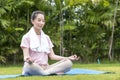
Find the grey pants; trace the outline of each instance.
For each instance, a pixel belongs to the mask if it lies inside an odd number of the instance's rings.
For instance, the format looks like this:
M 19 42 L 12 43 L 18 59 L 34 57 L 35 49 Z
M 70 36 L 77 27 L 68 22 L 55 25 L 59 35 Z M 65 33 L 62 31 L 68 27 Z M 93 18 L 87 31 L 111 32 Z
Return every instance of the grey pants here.
M 72 66 L 72 62 L 68 59 L 64 59 L 62 60 L 57 62 L 53 64 L 46 67 L 45 68 L 35 63 L 30 64 L 26 63 L 24 65 L 22 74 L 25 75 L 46 75 L 55 74 L 60 72 L 64 72 L 64 73 L 70 70 Z

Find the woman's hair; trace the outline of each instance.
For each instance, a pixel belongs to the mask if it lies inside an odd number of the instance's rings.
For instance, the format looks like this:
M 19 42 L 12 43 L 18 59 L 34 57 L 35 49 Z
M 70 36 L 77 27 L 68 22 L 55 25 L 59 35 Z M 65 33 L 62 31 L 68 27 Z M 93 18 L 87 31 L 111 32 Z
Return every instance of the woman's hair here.
M 44 12 L 40 11 L 33 11 L 32 15 L 31 16 L 31 20 L 34 20 L 37 16 L 39 14 L 43 14 L 44 16 Z

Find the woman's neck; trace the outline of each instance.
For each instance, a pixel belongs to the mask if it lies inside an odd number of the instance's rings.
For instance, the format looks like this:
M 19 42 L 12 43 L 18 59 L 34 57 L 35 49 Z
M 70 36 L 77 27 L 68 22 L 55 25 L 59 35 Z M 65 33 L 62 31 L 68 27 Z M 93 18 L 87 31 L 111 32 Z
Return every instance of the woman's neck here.
M 35 31 L 37 35 L 40 35 L 41 34 L 41 30 L 37 29 L 34 28 Z

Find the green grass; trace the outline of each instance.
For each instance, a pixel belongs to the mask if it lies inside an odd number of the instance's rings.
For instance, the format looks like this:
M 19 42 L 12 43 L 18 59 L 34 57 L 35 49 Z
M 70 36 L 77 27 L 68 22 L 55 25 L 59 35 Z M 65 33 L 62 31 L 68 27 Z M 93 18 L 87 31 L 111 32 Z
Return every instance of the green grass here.
M 6 80 L 120 80 L 120 64 L 74 64 L 75 65 L 72 67 L 76 68 L 81 68 L 90 69 L 97 70 L 108 71 L 115 72 L 115 74 L 100 74 L 94 75 L 96 74 L 89 75 L 91 74 L 85 75 L 86 74 L 80 75 L 82 74 L 78 75 L 72 75 L 56 76 L 39 76 L 23 77 L 19 77 L 15 78 L 3 79 Z M 0 66 L 0 75 L 7 74 L 21 74 L 22 68 L 22 66 L 20 65 L 18 66 Z

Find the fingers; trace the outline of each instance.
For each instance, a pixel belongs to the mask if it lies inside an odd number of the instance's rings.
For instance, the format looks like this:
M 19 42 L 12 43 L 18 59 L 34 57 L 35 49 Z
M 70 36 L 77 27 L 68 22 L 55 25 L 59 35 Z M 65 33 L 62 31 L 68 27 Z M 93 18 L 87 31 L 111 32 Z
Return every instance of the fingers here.
M 77 55 L 73 55 L 75 59 L 77 56 Z
M 76 56 L 78 55 L 73 55 L 73 56 L 75 60 L 79 60 L 80 57 Z
M 77 57 L 76 60 L 79 60 L 80 57 Z
M 32 64 L 34 62 L 30 59 L 32 58 L 26 58 L 26 62 L 30 64 Z

